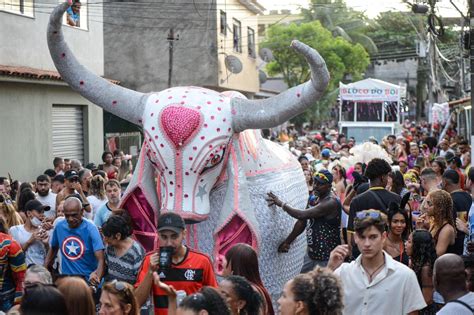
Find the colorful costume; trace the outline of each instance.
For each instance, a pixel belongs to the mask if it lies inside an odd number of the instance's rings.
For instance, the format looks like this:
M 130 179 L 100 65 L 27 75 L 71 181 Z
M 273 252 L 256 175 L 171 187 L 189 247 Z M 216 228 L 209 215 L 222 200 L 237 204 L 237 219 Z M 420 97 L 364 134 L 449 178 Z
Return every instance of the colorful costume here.
M 24 251 L 23 253 L 20 245 L 8 234 L 0 233 L 0 310 L 6 312 L 15 304 L 19 303 L 22 295 L 23 284 L 26 268 Z

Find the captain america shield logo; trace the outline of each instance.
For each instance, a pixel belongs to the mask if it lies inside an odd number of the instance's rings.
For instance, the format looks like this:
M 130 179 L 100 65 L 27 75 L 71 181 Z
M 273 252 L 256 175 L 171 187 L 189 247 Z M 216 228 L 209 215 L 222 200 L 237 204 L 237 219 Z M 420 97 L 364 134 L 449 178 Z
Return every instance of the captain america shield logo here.
M 74 236 L 70 236 L 65 239 L 62 244 L 62 251 L 66 258 L 72 261 L 78 260 L 79 259 L 83 256 L 85 251 L 85 247 L 83 241 L 79 238 Z

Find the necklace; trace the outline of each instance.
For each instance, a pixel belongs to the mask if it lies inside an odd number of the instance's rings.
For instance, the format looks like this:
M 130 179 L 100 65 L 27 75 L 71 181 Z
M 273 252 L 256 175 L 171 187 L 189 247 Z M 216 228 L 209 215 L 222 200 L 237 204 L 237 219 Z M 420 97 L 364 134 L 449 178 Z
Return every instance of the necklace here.
M 362 264 L 361 262 L 362 267 L 367 274 L 368 274 L 369 278 L 369 283 L 371 283 L 373 279 L 372 279 L 375 274 L 376 276 L 376 274 L 385 264 L 385 259 L 382 264 L 378 267 L 371 273 L 367 271 L 367 270 Z

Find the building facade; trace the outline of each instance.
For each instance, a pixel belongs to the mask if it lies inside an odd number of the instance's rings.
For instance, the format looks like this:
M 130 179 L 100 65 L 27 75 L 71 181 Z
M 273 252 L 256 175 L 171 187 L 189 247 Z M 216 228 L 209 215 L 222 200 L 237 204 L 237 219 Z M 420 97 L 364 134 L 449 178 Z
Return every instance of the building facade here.
M 52 162 L 54 157 L 76 158 L 85 163 L 92 161 L 99 162 L 103 148 L 103 132 L 102 109 L 83 98 L 63 82 L 58 74 L 50 57 L 46 39 L 46 31 L 50 13 L 59 2 L 53 1 L 34 2 L 27 0 L 0 0 L 0 37 L 2 41 L 0 48 L 0 130 L 0 155 L 2 159 L 0 166 L 0 176 L 11 174 L 12 178 L 23 181 L 33 180 L 47 168 L 53 168 Z M 81 63 L 98 75 L 103 75 L 104 64 L 102 4 L 88 6 L 86 1 L 82 1 L 82 7 L 80 13 L 81 27 L 64 26 L 64 35 L 71 49 Z
M 125 2 L 115 1 L 104 3 L 104 29 L 105 75 L 120 80 L 123 86 L 143 92 L 159 91 L 171 86 L 186 86 L 191 85 L 205 87 L 216 90 L 236 90 L 251 98 L 259 90 L 256 35 L 257 27 L 257 14 L 263 13 L 263 7 L 253 0 L 225 0 L 213 1 L 197 0 L 192 2 L 186 1 L 162 1 L 155 3 L 140 1 Z M 226 60 L 239 61 L 226 66 Z

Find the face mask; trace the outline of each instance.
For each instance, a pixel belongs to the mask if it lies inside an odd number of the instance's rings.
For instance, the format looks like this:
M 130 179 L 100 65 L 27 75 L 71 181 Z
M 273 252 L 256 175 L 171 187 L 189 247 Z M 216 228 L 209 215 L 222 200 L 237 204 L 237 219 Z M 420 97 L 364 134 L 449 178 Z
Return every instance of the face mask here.
M 33 217 L 31 220 L 32 225 L 36 227 L 39 227 L 37 226 L 41 225 L 42 221 L 37 218 L 38 217 Z

